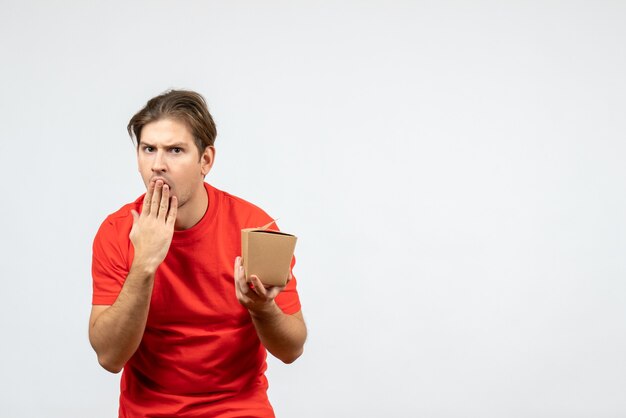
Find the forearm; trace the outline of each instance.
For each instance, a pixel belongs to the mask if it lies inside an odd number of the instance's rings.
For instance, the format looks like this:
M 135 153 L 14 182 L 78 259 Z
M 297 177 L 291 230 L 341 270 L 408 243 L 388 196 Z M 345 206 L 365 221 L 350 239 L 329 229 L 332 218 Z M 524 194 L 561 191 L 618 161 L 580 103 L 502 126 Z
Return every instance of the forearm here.
M 273 301 L 267 308 L 260 312 L 249 311 L 258 335 L 262 343 L 270 353 L 285 363 L 291 363 L 297 359 L 302 353 L 307 334 L 306 327 L 301 312 L 291 315 L 285 314 Z
M 114 373 L 119 372 L 134 353 L 139 345 L 145 329 L 150 303 L 154 279 L 154 269 L 145 268 L 134 264 L 131 268 L 123 287 L 116 301 L 96 318 L 90 328 L 90 341 L 98 356 L 99 363 L 107 370 Z

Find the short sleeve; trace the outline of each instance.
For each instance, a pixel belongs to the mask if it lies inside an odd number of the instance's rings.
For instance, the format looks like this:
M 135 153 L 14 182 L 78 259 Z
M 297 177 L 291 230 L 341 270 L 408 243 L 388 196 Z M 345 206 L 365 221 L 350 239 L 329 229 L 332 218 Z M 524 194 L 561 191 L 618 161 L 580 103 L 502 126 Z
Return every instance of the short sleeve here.
M 92 305 L 110 305 L 114 303 L 120 292 L 128 274 L 127 257 L 121 249 L 116 228 L 111 220 L 108 219 L 103 222 L 96 235 L 93 245 L 92 266 L 93 292 Z
M 291 272 L 293 277 L 286 286 L 283 290 L 275 299 L 276 304 L 280 307 L 283 312 L 290 315 L 295 313 L 301 310 L 301 306 L 297 289 L 297 281 L 293 273 L 293 268 L 295 264 L 295 255 L 292 260 L 291 267 Z

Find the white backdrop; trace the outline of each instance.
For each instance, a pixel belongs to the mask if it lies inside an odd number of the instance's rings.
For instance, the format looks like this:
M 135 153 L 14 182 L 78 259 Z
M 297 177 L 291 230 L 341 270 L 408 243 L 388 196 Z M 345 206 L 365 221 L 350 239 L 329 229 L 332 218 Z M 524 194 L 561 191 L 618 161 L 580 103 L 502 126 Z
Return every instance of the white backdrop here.
M 296 274 L 310 335 L 303 356 L 293 366 L 269 361 L 270 396 L 279 417 L 626 417 L 626 260 L 626 143 L 626 3 L 618 1 L 352 1 L 179 1 L 92 2 L 0 1 L 0 178 L 2 182 L 0 343 L 0 415 L 8 417 L 116 417 L 119 376 L 101 370 L 86 337 L 91 294 L 90 262 L 92 238 L 104 217 L 143 192 L 126 126 L 130 117 L 151 97 L 171 87 L 193 89 L 205 95 L 218 126 L 217 161 L 207 181 L 255 203 L 280 219 L 281 228 L 299 235 Z

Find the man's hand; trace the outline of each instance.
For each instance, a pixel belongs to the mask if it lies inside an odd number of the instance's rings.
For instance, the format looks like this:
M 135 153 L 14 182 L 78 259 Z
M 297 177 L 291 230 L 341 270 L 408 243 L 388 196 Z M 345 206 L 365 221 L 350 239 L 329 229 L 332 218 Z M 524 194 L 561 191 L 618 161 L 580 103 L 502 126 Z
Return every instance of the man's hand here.
M 274 302 L 274 298 L 283 290 L 285 286 L 277 286 L 265 287 L 257 276 L 251 275 L 250 282 L 246 281 L 241 257 L 237 257 L 234 266 L 234 277 L 237 299 L 249 311 L 251 318 L 261 342 L 270 353 L 284 362 L 289 363 L 294 362 L 302 353 L 307 333 L 301 310 L 290 315 L 284 313 L 278 305 Z M 289 280 L 293 279 L 290 274 Z
M 236 257 L 234 267 L 234 278 L 237 298 L 242 305 L 249 310 L 251 314 L 262 314 L 272 308 L 275 297 L 283 290 L 285 286 L 271 286 L 266 288 L 262 283 L 259 278 L 255 275 L 250 276 L 250 282 L 246 281 L 242 259 L 241 257 Z
M 135 251 L 135 260 L 146 269 L 155 270 L 165 258 L 169 249 L 172 240 L 177 211 L 177 198 L 173 196 L 170 203 L 169 186 L 161 180 L 150 181 L 147 193 L 144 198 L 141 214 L 132 209 L 133 225 L 129 236 Z
M 177 210 L 177 198 L 172 196 L 170 204 L 169 188 L 162 180 L 150 181 L 144 200 L 141 215 L 133 210 L 133 225 L 129 235 L 135 250 L 135 257 L 118 298 L 113 305 L 93 305 L 90 319 L 89 338 L 101 364 L 106 370 L 116 373 L 121 370 L 140 344 L 145 328 L 150 304 L 155 272 L 167 255 L 172 239 Z

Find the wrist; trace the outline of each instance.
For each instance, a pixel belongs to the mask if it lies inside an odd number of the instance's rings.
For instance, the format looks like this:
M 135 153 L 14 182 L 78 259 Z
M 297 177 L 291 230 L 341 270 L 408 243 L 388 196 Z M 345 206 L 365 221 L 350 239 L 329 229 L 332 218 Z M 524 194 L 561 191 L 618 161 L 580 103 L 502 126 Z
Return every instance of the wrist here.
M 141 257 L 135 257 L 132 264 L 131 269 L 142 276 L 148 276 L 153 277 L 157 269 L 159 264 L 150 261 Z
M 273 299 L 272 301 L 265 304 L 259 307 L 253 308 L 249 308 L 248 310 L 250 314 L 254 319 L 263 320 L 267 320 L 275 317 L 282 312 Z

